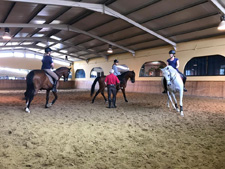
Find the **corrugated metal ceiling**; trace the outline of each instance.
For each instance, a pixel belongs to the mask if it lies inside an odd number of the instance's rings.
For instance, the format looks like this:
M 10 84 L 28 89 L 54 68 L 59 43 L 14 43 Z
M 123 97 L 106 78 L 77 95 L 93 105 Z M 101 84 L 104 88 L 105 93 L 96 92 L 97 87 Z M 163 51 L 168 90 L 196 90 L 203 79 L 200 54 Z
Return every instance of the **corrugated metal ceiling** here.
M 168 43 L 122 19 L 83 8 L 66 6 L 64 4 L 58 5 L 45 4 L 43 0 L 41 0 L 37 3 L 21 2 L 10 0 L 4 0 L 0 2 L 0 22 L 2 25 L 0 31 L 4 32 L 4 25 L 10 28 L 10 32 L 12 36 L 12 42 L 16 40 L 19 44 L 13 47 L 21 45 L 24 48 L 40 48 L 40 53 L 43 53 L 44 46 L 37 45 L 41 43 L 53 48 L 55 52 L 67 52 L 62 58 L 68 55 L 70 60 L 78 59 L 82 59 L 86 60 L 98 57 L 108 57 L 107 50 L 109 45 L 108 41 L 133 51 L 165 45 L 168 45 Z M 221 11 L 209 0 L 194 0 L 190 1 L 180 0 L 70 0 L 70 2 L 80 2 L 96 4 L 102 4 L 106 6 L 149 29 L 176 43 L 216 36 L 225 34 L 225 33 L 217 30 L 217 27 L 220 22 Z M 89 34 L 68 30 L 63 30 L 52 28 L 36 28 L 34 24 L 65 24 L 72 27 L 77 28 Z M 120 54 L 128 51 L 121 48 L 113 46 L 114 54 Z M 10 46 L 10 42 L 1 40 L 1 48 L 5 46 Z M 20 24 L 24 24 L 33 25 L 33 27 L 19 27 Z M 224 8 L 225 0 L 218 1 Z M 68 2 L 61 0 L 52 0 L 52 2 Z M 18 24 L 18 27 L 10 26 L 10 23 Z M 25 42 L 33 42 L 25 47 Z M 35 37 L 44 37 L 45 39 L 37 38 Z M 95 38 L 94 36 L 100 37 Z

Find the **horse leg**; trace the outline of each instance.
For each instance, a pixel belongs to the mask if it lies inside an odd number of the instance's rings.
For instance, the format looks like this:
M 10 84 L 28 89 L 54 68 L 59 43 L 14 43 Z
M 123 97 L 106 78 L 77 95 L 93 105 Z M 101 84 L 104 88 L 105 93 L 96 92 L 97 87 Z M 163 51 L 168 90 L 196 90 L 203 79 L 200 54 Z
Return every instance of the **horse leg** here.
M 175 109 L 176 109 L 172 99 L 169 91 L 167 91 L 168 99 L 171 103 L 174 108 Z
M 125 88 L 123 88 L 122 90 L 121 88 L 125 102 L 129 102 L 128 101 L 125 94 Z
M 30 113 L 29 107 L 30 105 L 30 100 L 28 99 L 26 100 L 26 104 L 25 111 L 28 113 Z
M 53 100 L 51 104 L 52 106 L 58 98 L 57 92 L 51 92 L 53 93 L 55 98 Z
M 31 113 L 30 112 L 29 108 L 32 101 L 34 97 L 34 93 L 32 92 L 26 100 L 26 106 L 25 110 L 27 113 Z
M 101 90 L 98 90 L 92 100 L 92 103 L 94 103 L 95 98 L 96 98 L 100 91 Z
M 46 101 L 45 108 L 48 108 L 52 105 L 48 104 L 49 98 L 49 94 L 50 90 L 46 90 Z
M 181 90 L 180 93 L 180 115 L 183 116 L 184 116 L 183 111 L 183 90 Z
M 105 90 L 101 91 L 101 93 L 105 101 L 106 103 L 107 101 L 107 100 L 104 94 L 104 91 Z
M 30 112 L 29 108 L 32 101 L 34 97 L 34 95 L 36 95 L 38 91 L 38 89 L 33 90 L 33 89 L 26 91 L 25 98 L 26 96 L 26 105 L 25 110 L 27 113 L 31 113 Z
M 176 98 L 174 93 L 172 93 L 172 96 L 175 103 L 175 109 L 178 113 L 179 112 L 179 108 L 178 107 Z
M 170 102 L 169 95 L 169 91 L 167 89 L 167 97 L 168 95 L 167 100 L 167 107 L 170 108 Z

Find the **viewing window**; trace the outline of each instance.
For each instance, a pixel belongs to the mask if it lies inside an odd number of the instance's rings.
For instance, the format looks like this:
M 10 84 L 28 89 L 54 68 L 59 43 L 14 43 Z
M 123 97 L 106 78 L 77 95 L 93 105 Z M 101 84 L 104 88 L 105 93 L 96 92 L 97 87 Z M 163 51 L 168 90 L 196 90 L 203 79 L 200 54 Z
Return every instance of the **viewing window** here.
M 152 62 L 148 62 L 144 63 L 142 67 L 141 68 L 140 72 L 139 77 L 158 77 L 162 76 L 162 72 L 161 72 L 160 68 L 162 68 L 166 67 L 166 63 L 165 63 L 161 61 L 150 61 Z
M 82 69 L 77 69 L 75 74 L 75 78 L 85 78 L 85 71 Z
M 220 55 L 213 55 L 211 56 L 197 57 L 193 58 L 189 61 L 188 62 L 185 67 L 184 71 L 186 76 L 216 76 L 225 75 L 225 57 L 224 57 Z
M 104 73 L 102 68 L 100 67 L 96 67 L 92 69 L 90 74 L 90 78 L 94 78 L 102 76 L 104 76 Z

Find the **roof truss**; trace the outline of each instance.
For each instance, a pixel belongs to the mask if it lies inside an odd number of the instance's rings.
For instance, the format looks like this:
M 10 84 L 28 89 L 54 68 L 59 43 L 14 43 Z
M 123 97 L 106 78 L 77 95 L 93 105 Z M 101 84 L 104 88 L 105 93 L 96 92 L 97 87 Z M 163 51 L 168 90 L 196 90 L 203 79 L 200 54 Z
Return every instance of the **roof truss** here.
M 85 3 L 79 2 L 74 2 L 62 0 L 53 0 L 55 1 L 49 0 L 4 0 L 6 1 L 19 2 L 36 3 L 38 4 L 53 5 L 78 7 L 87 9 L 99 12 L 115 17 L 119 18 L 139 28 L 164 41 L 170 44 L 175 47 L 176 47 L 176 43 L 168 39 L 153 31 L 132 20 L 116 11 L 104 5 L 100 4 Z

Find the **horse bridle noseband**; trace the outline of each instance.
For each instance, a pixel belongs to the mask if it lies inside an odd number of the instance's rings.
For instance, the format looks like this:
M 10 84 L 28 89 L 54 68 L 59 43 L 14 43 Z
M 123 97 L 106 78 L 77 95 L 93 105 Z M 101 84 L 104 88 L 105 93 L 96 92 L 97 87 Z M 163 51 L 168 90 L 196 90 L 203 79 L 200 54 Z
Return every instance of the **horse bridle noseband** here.
M 170 81 L 173 82 L 176 78 L 176 73 L 173 77 L 169 77 L 171 78 L 168 80 L 166 78 L 166 81 Z M 171 76 L 171 72 L 168 68 L 168 71 L 170 75 Z

